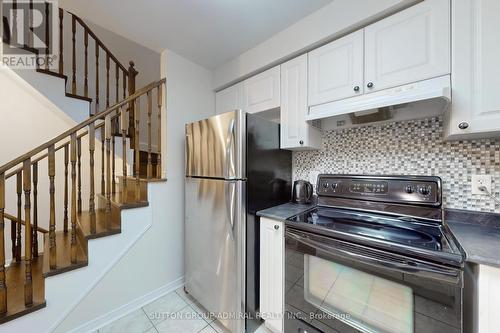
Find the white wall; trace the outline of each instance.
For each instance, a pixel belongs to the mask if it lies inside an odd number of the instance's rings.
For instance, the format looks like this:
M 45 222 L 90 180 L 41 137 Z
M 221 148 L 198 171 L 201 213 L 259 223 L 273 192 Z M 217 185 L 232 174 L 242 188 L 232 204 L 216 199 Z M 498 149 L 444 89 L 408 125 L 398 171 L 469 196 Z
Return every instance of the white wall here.
M 295 56 L 343 35 L 382 17 L 420 1 L 416 0 L 335 0 L 330 4 L 302 19 L 291 26 L 218 68 L 214 72 L 214 89 L 218 89 L 229 85 L 258 72 L 264 68 L 268 68 L 285 61 Z
M 59 326 L 57 332 L 66 332 L 137 299 L 174 281 L 179 281 L 184 275 L 183 257 L 184 231 L 184 125 L 189 122 L 207 117 L 215 114 L 215 97 L 212 88 L 212 73 L 166 49 L 162 55 L 161 77 L 167 77 L 166 111 L 167 117 L 162 119 L 166 135 L 166 158 L 167 182 L 160 186 L 150 202 L 153 212 L 153 224 L 151 228 L 121 260 Z

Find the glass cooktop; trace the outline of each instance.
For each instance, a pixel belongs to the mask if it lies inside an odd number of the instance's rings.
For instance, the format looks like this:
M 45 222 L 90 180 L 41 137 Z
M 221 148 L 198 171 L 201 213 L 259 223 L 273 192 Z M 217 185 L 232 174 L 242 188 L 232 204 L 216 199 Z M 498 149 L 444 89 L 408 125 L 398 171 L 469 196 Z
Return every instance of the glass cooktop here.
M 401 245 L 409 247 L 441 252 L 453 252 L 449 243 L 443 233 L 441 225 L 417 219 L 405 217 L 397 217 L 374 213 L 369 213 L 352 210 L 323 207 L 318 207 L 311 210 L 288 219 L 289 222 L 300 224 L 307 224 L 309 228 L 315 228 L 338 235 L 351 236 L 385 244 L 394 245 Z

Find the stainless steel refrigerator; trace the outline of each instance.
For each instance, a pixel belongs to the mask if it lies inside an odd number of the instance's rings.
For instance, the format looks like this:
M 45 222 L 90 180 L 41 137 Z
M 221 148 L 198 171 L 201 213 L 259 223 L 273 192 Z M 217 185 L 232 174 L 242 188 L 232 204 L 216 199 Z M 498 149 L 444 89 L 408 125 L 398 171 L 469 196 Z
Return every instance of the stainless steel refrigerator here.
M 219 115 L 186 125 L 185 229 L 185 247 L 186 291 L 209 311 L 217 315 L 220 323 L 233 333 L 251 332 L 258 326 L 259 320 L 244 319 L 255 315 L 259 306 L 259 220 L 254 213 L 258 211 L 290 200 L 291 184 L 291 152 L 279 149 L 279 125 L 255 115 L 247 114 L 239 110 Z

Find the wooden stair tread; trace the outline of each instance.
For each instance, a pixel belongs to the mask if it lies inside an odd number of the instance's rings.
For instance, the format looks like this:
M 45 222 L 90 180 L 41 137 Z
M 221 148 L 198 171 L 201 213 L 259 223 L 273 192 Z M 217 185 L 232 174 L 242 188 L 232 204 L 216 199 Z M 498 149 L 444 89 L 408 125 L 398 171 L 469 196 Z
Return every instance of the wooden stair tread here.
M 42 73 L 48 75 L 49 75 L 60 78 L 66 80 L 67 80 L 67 76 L 63 74 L 49 70 L 41 68 L 37 68 L 36 70 L 38 73 Z
M 78 215 L 78 222 L 80 227 L 83 234 L 86 239 L 93 239 L 107 236 L 117 234 L 121 232 L 121 226 L 119 221 L 114 221 L 110 218 L 110 214 L 106 214 L 103 209 L 97 209 L 94 216 L 89 211 L 85 211 Z M 92 230 L 92 220 L 95 220 L 95 225 L 94 230 Z
M 7 313 L 0 315 L 0 324 L 1 324 L 45 307 L 45 295 L 43 271 L 43 257 L 41 254 L 38 258 L 34 258 L 32 262 L 33 299 L 33 304 L 28 307 L 25 306 L 24 301 L 24 291 L 25 269 L 25 265 L 24 261 L 11 263 L 6 269 L 7 300 Z
M 92 103 L 92 98 L 83 96 L 77 94 L 73 94 L 68 92 L 65 93 L 66 97 L 68 97 L 78 99 Z
M 44 238 L 44 262 L 43 264 L 44 268 L 43 272 L 45 277 L 56 275 L 86 266 L 87 264 L 86 244 L 82 244 L 78 237 L 76 237 L 77 261 L 76 263 L 71 263 L 71 231 L 66 232 L 62 231 L 56 231 L 56 257 L 57 267 L 54 269 L 50 269 L 49 261 L 50 245 L 49 236 L 47 233 Z

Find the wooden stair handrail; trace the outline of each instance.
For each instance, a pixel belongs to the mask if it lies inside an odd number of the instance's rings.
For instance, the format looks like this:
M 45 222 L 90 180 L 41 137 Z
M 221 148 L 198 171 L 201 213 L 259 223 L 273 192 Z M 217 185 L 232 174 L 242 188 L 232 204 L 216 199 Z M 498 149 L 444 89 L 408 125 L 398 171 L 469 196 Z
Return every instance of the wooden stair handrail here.
M 24 168 L 20 167 L 18 168 L 13 170 L 5 175 L 6 180 L 14 176 Z M 44 154 L 32 160 L 31 164 L 33 165 L 43 160 L 48 157 L 48 153 L 44 153 Z M 56 147 L 55 148 L 55 152 L 57 152 L 62 149 L 69 146 L 70 145 L 70 141 L 68 139 L 68 141 Z M 81 133 L 77 136 L 77 140 L 78 140 L 88 135 L 89 131 L 85 129 L 85 131 Z M 105 122 L 101 122 L 101 123 L 95 126 L 95 130 L 105 126 Z M 115 116 L 111 119 L 115 119 L 120 117 L 119 116 Z
M 12 222 L 17 223 L 18 223 L 18 218 L 10 214 L 6 213 L 4 213 L 4 218 Z M 37 231 L 43 234 L 48 234 L 49 232 L 49 231 L 41 227 L 37 226 Z M 21 224 L 24 225 L 25 225 L 25 221 L 21 220 Z M 32 228 L 34 227 L 32 223 Z
M 10 169 L 41 152 L 56 144 L 74 134 L 85 127 L 99 120 L 103 120 L 108 115 L 135 100 L 149 91 L 166 83 L 166 79 L 165 78 L 152 83 L 138 90 L 132 95 L 104 111 L 91 117 L 77 125 L 54 138 L 11 161 L 1 166 L 0 167 L 0 174 L 3 174 Z

